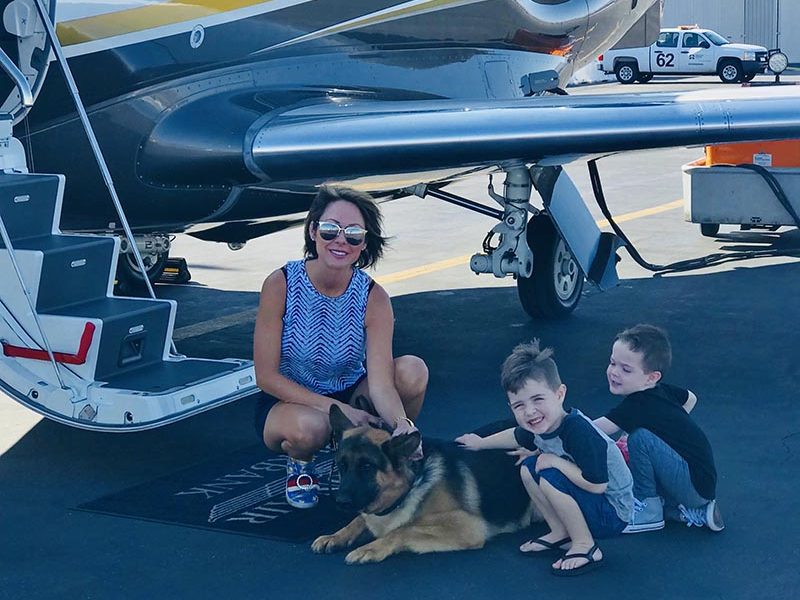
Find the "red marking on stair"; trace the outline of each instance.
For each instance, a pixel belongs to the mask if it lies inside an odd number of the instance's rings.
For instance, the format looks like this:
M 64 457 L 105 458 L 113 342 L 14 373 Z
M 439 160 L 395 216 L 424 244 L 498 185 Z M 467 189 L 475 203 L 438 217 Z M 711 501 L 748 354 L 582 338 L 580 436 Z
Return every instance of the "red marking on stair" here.
M 80 340 L 77 353 L 73 354 L 58 352 L 53 352 L 53 356 L 56 362 L 65 364 L 78 365 L 85 364 L 88 353 L 96 327 L 93 323 L 87 322 Z M 10 357 L 22 358 L 48 361 L 50 358 L 46 350 L 15 346 L 2 342 L 4 355 Z

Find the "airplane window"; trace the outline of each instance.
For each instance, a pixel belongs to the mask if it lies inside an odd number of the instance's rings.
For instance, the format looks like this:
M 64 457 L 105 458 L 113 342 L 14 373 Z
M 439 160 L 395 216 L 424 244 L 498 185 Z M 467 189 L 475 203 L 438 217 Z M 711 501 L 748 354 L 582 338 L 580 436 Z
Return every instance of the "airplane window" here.
M 664 32 L 659 35 L 656 45 L 659 47 L 668 47 L 672 48 L 677 47 L 679 34 L 676 32 Z

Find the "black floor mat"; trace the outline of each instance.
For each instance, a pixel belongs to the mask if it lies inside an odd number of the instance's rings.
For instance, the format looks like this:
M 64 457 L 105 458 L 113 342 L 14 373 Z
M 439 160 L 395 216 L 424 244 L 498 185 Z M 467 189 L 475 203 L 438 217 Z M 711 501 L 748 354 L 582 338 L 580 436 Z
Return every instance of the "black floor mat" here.
M 331 473 L 333 454 L 328 451 L 319 452 L 316 459 L 321 488 L 320 504 L 312 509 L 294 509 L 287 504 L 284 497 L 286 457 L 268 453 L 261 445 L 254 445 L 128 489 L 79 505 L 80 510 L 255 536 L 290 542 L 307 542 L 319 535 L 333 533 L 354 517 L 338 509 L 331 494 L 338 486 L 338 472 Z

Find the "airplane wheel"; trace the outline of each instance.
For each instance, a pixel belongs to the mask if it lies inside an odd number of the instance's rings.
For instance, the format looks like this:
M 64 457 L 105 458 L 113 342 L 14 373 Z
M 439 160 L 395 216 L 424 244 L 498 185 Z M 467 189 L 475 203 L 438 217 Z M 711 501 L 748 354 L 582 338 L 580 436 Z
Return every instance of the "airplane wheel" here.
M 556 230 L 548 215 L 537 215 L 530 219 L 527 230 L 527 241 L 534 255 L 533 273 L 530 278 L 518 278 L 517 283 L 519 297 L 523 308 L 532 318 L 563 318 L 570 314 L 576 307 L 579 302 L 584 282 L 584 276 L 576 260 Z
M 115 291 L 118 295 L 144 295 L 148 292 L 141 272 L 132 253 L 123 253 L 119 258 L 117 267 Z M 161 253 L 143 253 L 142 257 L 146 270 L 146 274 L 152 285 L 160 278 L 163 273 L 169 257 L 168 251 Z

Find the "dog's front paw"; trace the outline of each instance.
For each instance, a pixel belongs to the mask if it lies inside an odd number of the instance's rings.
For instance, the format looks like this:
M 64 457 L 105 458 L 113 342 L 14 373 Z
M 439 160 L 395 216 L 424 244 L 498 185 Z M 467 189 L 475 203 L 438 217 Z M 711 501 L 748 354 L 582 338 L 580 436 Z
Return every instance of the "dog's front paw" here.
M 346 555 L 345 560 L 346 564 L 359 564 L 379 562 L 383 561 L 391 553 L 385 546 L 374 544 L 367 544 L 367 545 L 354 549 Z
M 336 534 L 331 535 L 322 535 L 315 539 L 311 546 L 312 551 L 316 553 L 331 553 L 347 545 L 338 539 Z

